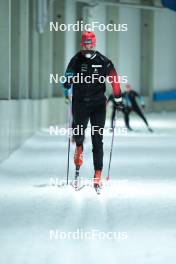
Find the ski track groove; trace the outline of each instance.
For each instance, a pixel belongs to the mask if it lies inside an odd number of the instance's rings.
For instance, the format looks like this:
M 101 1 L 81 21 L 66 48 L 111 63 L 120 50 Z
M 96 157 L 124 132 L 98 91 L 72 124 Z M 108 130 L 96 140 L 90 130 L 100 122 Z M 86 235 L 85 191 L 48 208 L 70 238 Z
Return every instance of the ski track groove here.
M 86 187 L 77 192 L 70 186 L 61 188 L 50 186 L 50 177 L 57 177 L 65 180 L 66 171 L 65 167 L 67 151 L 67 140 L 57 136 L 49 136 L 47 130 L 40 131 L 33 137 L 26 141 L 24 145 L 0 165 L 0 229 L 1 233 L 0 240 L 0 264 L 7 264 L 11 263 L 16 264 L 91 264 L 104 263 L 117 264 L 156 264 L 175 263 L 176 226 L 175 221 L 176 209 L 176 183 L 175 172 L 176 138 L 175 114 L 150 114 L 151 126 L 155 129 L 155 134 L 150 134 L 145 130 L 144 126 L 135 119 L 131 124 L 137 126 L 137 131 L 118 137 L 114 144 L 111 172 L 111 181 L 115 181 L 118 187 L 104 186 L 100 195 L 96 194 L 94 188 Z M 98 229 L 105 232 L 112 231 L 128 233 L 128 240 L 49 240 L 49 230 L 74 231 L 78 228 L 87 231 Z M 85 145 L 84 158 L 84 165 L 79 172 L 83 177 L 90 180 L 93 175 L 92 156 L 90 140 L 87 136 Z M 109 138 L 104 138 L 104 166 L 103 177 L 106 177 L 109 155 Z M 71 161 L 70 168 L 70 179 L 74 178 L 74 166 Z M 71 145 L 71 157 L 75 150 Z M 124 123 L 120 120 L 117 124 L 121 126 Z

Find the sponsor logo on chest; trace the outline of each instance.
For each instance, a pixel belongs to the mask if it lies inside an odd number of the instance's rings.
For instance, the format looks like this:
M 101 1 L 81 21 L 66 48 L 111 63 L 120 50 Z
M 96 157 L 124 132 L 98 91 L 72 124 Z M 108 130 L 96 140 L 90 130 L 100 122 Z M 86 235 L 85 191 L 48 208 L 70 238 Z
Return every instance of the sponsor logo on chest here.
M 98 64 L 92 64 L 92 68 L 94 68 L 94 73 L 98 73 L 98 68 L 102 68 L 102 65 Z

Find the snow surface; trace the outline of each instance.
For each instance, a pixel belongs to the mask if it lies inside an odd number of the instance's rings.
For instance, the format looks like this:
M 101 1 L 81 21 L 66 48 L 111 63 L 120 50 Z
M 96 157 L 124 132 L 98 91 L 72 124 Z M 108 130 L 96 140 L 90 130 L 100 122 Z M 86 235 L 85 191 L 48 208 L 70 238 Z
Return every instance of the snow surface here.
M 75 192 L 71 186 L 61 188 L 51 185 L 51 179 L 65 180 L 66 174 L 67 138 L 59 136 L 50 136 L 47 130 L 39 131 L 5 161 L 0 166 L 0 264 L 80 264 L 84 263 L 137 264 L 156 264 L 175 263 L 176 255 L 175 247 L 176 243 L 176 123 L 175 113 L 149 114 L 149 120 L 156 133 L 150 134 L 139 119 L 135 118 L 132 123 L 132 127 L 136 127 L 136 131 L 116 137 L 113 152 L 111 172 L 111 181 L 105 185 L 100 196 L 96 195 L 95 191 L 90 187 L 86 187 L 79 192 Z M 57 231 L 74 232 L 78 229 L 85 231 L 98 230 L 102 232 L 127 232 L 127 239 L 110 240 L 96 239 L 92 240 L 86 239 L 75 240 L 71 239 L 62 240 L 58 239 L 50 239 L 50 230 Z M 80 171 L 85 179 L 91 179 L 93 172 L 91 147 L 90 138 L 87 136 L 84 151 L 84 164 Z M 105 136 L 104 145 L 104 167 L 103 176 L 105 179 L 107 171 L 111 138 Z M 70 179 L 74 177 L 74 166 L 71 158 Z M 117 122 L 117 126 L 122 127 L 123 123 L 120 118 Z M 71 157 L 73 157 L 74 145 L 71 145 Z

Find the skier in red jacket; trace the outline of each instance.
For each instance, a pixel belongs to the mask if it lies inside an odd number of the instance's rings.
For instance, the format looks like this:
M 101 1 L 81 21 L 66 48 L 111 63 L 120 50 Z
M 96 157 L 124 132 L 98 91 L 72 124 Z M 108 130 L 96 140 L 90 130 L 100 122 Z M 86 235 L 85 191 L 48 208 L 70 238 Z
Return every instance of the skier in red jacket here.
M 114 98 L 115 106 L 120 109 L 123 107 L 122 102 L 121 91 L 117 73 L 112 62 L 106 57 L 97 51 L 95 50 L 96 42 L 96 35 L 92 32 L 83 32 L 81 40 L 81 49 L 70 61 L 67 67 L 65 75 L 67 78 L 64 84 L 65 91 L 67 92 L 72 85 L 72 101 L 73 123 L 73 128 L 78 127 L 83 129 L 83 134 L 80 128 L 80 133 L 73 135 L 76 143 L 76 148 L 74 158 L 74 162 L 78 170 L 83 162 L 83 146 L 85 130 L 87 127 L 89 119 L 90 120 L 92 132 L 91 135 L 93 148 L 92 149 L 95 174 L 94 172 L 94 186 L 96 190 L 101 187 L 101 175 L 103 167 L 103 135 L 97 130 L 104 128 L 106 116 L 106 102 L 107 100 L 105 95 L 106 85 L 102 80 L 107 77 L 112 86 Z M 78 82 L 73 81 L 75 76 L 83 78 Z

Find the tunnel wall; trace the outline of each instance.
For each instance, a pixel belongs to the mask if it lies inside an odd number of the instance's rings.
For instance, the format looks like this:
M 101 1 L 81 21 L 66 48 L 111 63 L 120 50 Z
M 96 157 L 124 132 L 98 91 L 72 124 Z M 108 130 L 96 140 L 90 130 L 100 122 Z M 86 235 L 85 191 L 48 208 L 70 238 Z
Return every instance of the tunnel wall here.
M 52 99 L 32 100 L 0 100 L 0 128 L 0 162 L 6 158 L 15 150 L 29 137 L 38 130 L 42 128 L 49 127 L 49 125 L 55 125 L 65 123 L 65 120 L 67 120 L 66 107 L 64 100 L 61 98 L 50 98 Z
M 60 19 L 61 23 L 65 18 L 65 1 L 55 1 L 17 0 L 2 0 L 0 3 L 0 61 L 0 162 L 6 158 L 15 150 L 27 139 L 40 129 L 55 124 L 65 123 L 66 117 L 66 106 L 62 96 L 62 91 L 60 85 L 49 84 L 49 74 L 54 73 L 63 74 L 65 66 L 64 64 L 65 52 L 63 52 L 64 48 L 65 34 L 60 32 L 55 34 L 49 32 L 49 21 Z M 46 18 L 45 24 L 41 18 Z M 48 7 L 48 11 L 46 14 L 46 7 Z
M 73 23 L 77 21 L 76 12 L 78 3 L 72 0 L 45 0 L 41 1 L 31 0 L 0 0 L 0 7 L 0 109 L 0 161 L 7 157 L 12 151 L 16 149 L 29 137 L 39 129 L 50 124 L 62 123 L 65 119 L 66 106 L 64 105 L 63 94 L 60 85 L 51 85 L 49 82 L 49 73 L 57 73 L 62 76 L 66 66 L 71 56 L 79 49 L 80 33 L 75 34 L 72 32 L 49 32 L 49 21 L 57 21 L 60 23 Z M 105 23 L 113 21 L 116 23 L 129 23 L 129 29 L 128 33 L 110 34 L 106 32 L 97 34 L 98 49 L 112 59 L 120 74 L 128 75 L 133 88 L 142 93 L 146 99 L 147 111 L 160 111 L 175 110 L 175 100 L 158 102 L 153 101 L 153 93 L 162 90 L 171 90 L 176 88 L 175 61 L 175 45 L 176 37 L 175 33 L 176 15 L 173 11 L 166 10 L 158 11 L 146 11 L 138 9 L 100 5 L 100 6 L 91 7 L 90 17 L 87 22 L 95 20 Z M 79 10 L 79 19 L 84 17 L 86 5 L 82 4 L 83 10 Z M 48 6 L 47 19 L 43 26 L 43 21 L 41 17 L 45 17 L 45 7 Z M 44 15 L 40 17 L 42 11 Z M 43 4 L 40 6 L 36 3 Z

